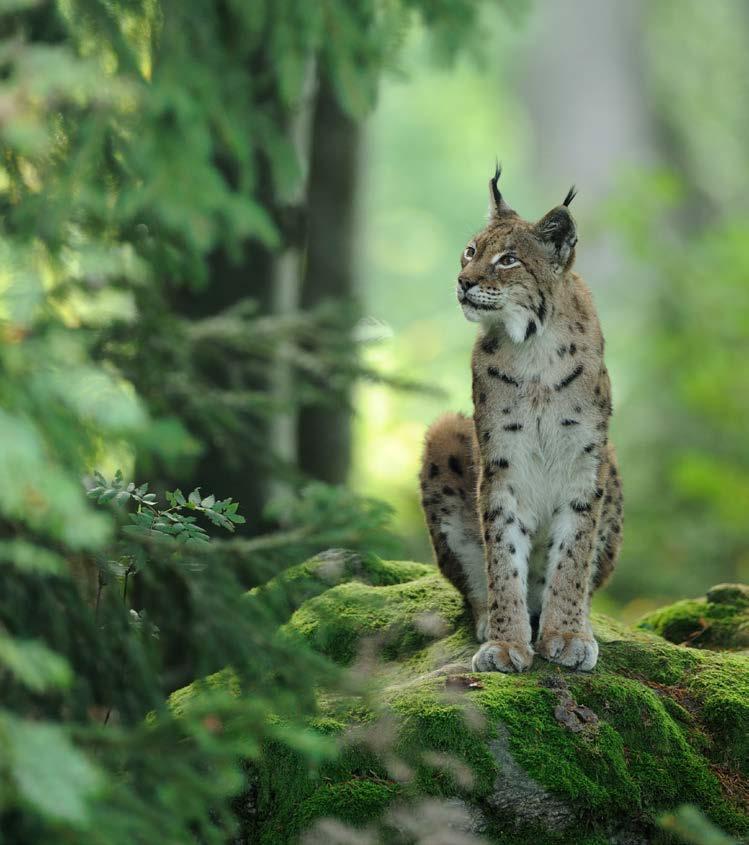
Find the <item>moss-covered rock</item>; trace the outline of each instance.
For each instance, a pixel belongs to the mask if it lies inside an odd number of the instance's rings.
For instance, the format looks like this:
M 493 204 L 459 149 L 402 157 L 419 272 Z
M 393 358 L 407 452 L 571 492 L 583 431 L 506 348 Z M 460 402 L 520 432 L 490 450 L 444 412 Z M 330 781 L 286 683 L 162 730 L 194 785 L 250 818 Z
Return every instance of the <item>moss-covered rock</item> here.
M 656 633 L 671 642 L 697 648 L 724 650 L 749 650 L 749 586 L 738 584 L 722 584 L 714 587 L 703 598 L 680 601 L 647 614 L 639 623 L 640 628 Z
M 373 841 L 412 841 L 407 825 L 420 824 L 455 825 L 466 833 L 494 843 L 644 843 L 673 841 L 655 825 L 659 815 L 687 801 L 697 806 L 716 824 L 739 837 L 749 836 L 749 657 L 678 646 L 657 635 L 654 621 L 634 630 L 603 616 L 593 618 L 601 649 L 599 665 L 589 675 L 565 670 L 538 659 L 525 675 L 474 674 L 469 660 L 476 647 L 459 596 L 430 566 L 345 559 L 333 578 L 321 579 L 319 560 L 292 574 L 292 581 L 307 584 L 281 635 L 300 636 L 329 657 L 380 677 L 377 698 L 329 697 L 320 702 L 321 714 L 313 727 L 321 733 L 338 737 L 340 753 L 311 772 L 300 756 L 279 744 L 268 748 L 251 766 L 251 810 L 245 814 L 243 842 L 291 843 L 319 819 L 331 817 L 356 828 L 378 830 Z M 730 607 L 737 608 L 747 593 L 734 587 Z M 450 809 L 457 823 L 435 813 L 434 806 Z M 190 690 L 175 695 L 175 705 L 184 706 Z M 271 582 L 266 595 L 289 591 Z
M 296 611 L 287 628 L 303 636 L 318 651 L 345 665 L 352 661 L 364 637 L 377 637 L 383 657 L 396 659 L 408 656 L 434 639 L 435 633 L 454 630 L 464 613 L 463 602 L 452 586 L 433 570 L 431 575 L 403 583 L 387 585 L 374 589 L 371 585 L 356 581 L 339 585 L 311 599 Z

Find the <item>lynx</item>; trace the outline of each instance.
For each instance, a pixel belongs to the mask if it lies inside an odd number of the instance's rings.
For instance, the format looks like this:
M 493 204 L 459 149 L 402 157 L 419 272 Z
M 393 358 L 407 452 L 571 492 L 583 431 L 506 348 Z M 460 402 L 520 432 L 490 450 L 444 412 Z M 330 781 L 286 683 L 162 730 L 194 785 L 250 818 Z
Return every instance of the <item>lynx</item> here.
M 490 218 L 487 226 L 464 247 L 456 295 L 466 318 L 481 325 L 472 356 L 473 419 L 455 413 L 441 416 L 427 431 L 421 474 L 422 504 L 437 561 L 443 574 L 463 593 L 473 612 L 480 647 L 473 658 L 474 671 L 520 672 L 530 667 L 535 655 L 568 667 L 591 670 L 597 662 L 598 648 L 589 619 L 591 594 L 611 576 L 621 547 L 622 491 L 615 453 L 608 439 L 611 404 L 610 379 L 604 362 L 604 341 L 589 289 L 573 268 L 577 241 L 576 226 L 569 209 L 575 190 L 536 223 L 524 221 L 506 202 L 499 187 L 500 167 L 490 181 Z

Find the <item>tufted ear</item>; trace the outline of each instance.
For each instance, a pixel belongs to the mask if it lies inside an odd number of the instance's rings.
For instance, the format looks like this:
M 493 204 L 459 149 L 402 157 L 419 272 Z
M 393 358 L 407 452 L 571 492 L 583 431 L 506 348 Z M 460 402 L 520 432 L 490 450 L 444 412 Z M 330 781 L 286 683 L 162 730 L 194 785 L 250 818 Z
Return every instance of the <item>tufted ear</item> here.
M 550 250 L 554 264 L 563 269 L 568 269 L 574 256 L 574 249 L 577 242 L 576 226 L 568 207 L 576 193 L 573 185 L 562 204 L 547 213 L 536 225 L 535 229 L 536 237 Z
M 489 182 L 490 210 L 489 208 L 490 217 L 495 218 L 505 215 L 516 215 L 516 213 L 507 203 L 504 199 L 499 189 L 498 184 L 499 178 L 501 174 L 501 165 L 497 162 L 494 176 Z

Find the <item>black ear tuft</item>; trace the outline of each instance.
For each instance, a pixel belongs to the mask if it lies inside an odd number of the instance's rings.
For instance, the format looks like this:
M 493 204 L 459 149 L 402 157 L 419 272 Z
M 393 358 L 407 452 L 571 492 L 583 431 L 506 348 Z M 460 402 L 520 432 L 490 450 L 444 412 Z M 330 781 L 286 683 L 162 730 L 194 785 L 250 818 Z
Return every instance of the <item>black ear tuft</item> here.
M 502 169 L 501 164 L 495 159 L 495 173 L 493 178 L 490 182 L 493 200 L 496 207 L 500 206 L 502 202 L 501 194 L 498 188 L 498 181 L 501 175 Z
M 577 194 L 576 186 L 573 184 L 567 194 L 562 204 L 566 207 L 568 207 Z
M 489 181 L 490 197 L 490 216 L 497 218 L 502 215 L 511 214 L 517 214 L 505 201 L 498 186 L 498 181 L 502 171 L 501 166 L 497 160 L 495 167 L 495 173 L 493 178 Z

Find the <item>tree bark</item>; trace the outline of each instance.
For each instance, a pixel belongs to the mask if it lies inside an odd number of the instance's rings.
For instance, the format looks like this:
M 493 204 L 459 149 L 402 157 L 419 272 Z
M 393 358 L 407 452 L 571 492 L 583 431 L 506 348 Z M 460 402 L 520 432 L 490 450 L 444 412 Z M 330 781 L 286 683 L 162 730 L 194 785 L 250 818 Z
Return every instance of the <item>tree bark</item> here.
M 323 78 L 318 89 L 312 134 L 312 147 L 308 194 L 309 219 L 308 224 L 307 270 L 304 278 L 301 301 L 302 308 L 311 308 L 326 300 L 342 303 L 355 299 L 356 204 L 362 129 L 340 107 L 329 82 Z M 325 407 L 317 405 L 302 408 L 299 416 L 297 440 L 300 470 L 312 477 L 333 484 L 345 483 L 349 470 L 351 455 L 351 410 L 346 407 Z

